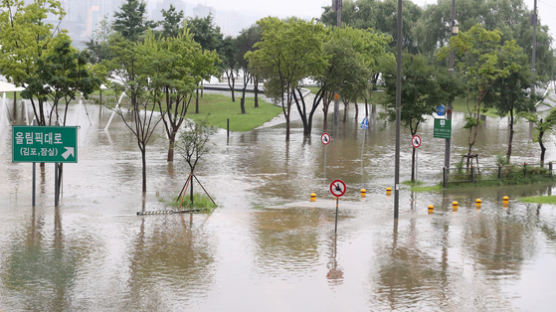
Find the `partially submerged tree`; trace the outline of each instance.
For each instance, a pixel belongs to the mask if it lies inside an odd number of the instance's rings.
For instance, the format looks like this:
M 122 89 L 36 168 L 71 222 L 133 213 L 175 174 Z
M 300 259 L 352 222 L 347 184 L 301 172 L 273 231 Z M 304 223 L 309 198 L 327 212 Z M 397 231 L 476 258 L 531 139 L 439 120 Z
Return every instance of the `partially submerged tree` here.
M 184 124 L 184 131 L 180 134 L 178 143 L 176 147 L 179 153 L 187 163 L 190 169 L 190 173 L 188 178 L 190 186 L 190 197 L 191 207 L 193 207 L 193 181 L 195 169 L 199 161 L 210 151 L 209 144 L 210 136 L 214 133 L 214 129 L 207 125 L 206 121 L 198 121 L 186 120 Z
M 538 143 L 541 150 L 540 158 L 540 162 L 541 166 L 544 166 L 544 162 L 546 149 L 545 142 L 545 134 L 553 133 L 555 129 L 556 125 L 556 109 L 552 109 L 546 117 L 542 117 L 535 113 L 523 113 L 522 115 L 529 121 L 533 123 L 536 135 L 533 137 L 533 141 Z
M 114 56 L 113 63 L 116 68 L 115 72 L 123 79 L 125 90 L 129 97 L 130 101 L 129 115 L 131 115 L 131 121 L 127 120 L 122 110 L 118 111 L 125 124 L 135 137 L 141 153 L 142 163 L 142 192 L 146 193 L 147 188 L 146 177 L 146 147 L 157 125 L 160 121 L 161 117 L 155 115 L 155 94 L 146 90 L 152 90 L 157 80 L 152 78 L 154 74 L 150 71 L 157 61 L 157 56 L 156 46 L 150 41 L 139 43 L 133 43 L 123 37 L 119 34 L 115 34 L 111 39 L 112 52 Z
M 403 85 L 401 96 L 402 100 L 402 106 L 400 119 L 403 125 L 409 129 L 412 136 L 416 135 L 422 122 L 424 122 L 427 115 L 432 115 L 436 106 L 446 101 L 447 93 L 440 88 L 439 77 L 436 73 L 439 70 L 428 64 L 425 57 L 421 55 L 404 54 L 403 77 L 402 81 Z M 396 64 L 393 62 L 386 67 L 385 78 L 386 93 L 388 97 L 387 108 L 387 115 L 390 120 L 395 120 L 396 108 Z M 415 182 L 415 148 L 412 148 L 412 158 L 411 181 Z
M 230 36 L 223 39 L 222 45 L 220 49 L 220 54 L 222 61 L 222 69 L 226 75 L 227 83 L 230 89 L 232 98 L 232 102 L 235 102 L 235 80 L 237 76 L 237 59 L 235 58 L 236 50 L 236 40 Z M 244 108 L 241 113 L 245 113 Z
M 265 94 L 281 102 L 282 110 L 286 120 L 286 142 L 290 136 L 290 119 L 291 109 L 294 99 L 294 93 L 297 89 L 302 78 L 316 75 L 326 64 L 327 58 L 322 49 L 322 43 L 324 39 L 325 31 L 322 24 L 294 19 L 282 20 L 276 18 L 268 17 L 260 20 L 256 23 L 262 28 L 262 40 L 255 44 L 256 51 L 248 52 L 246 56 L 250 63 L 250 69 L 265 80 Z
M 523 112 L 535 112 L 535 101 L 530 96 L 530 89 L 533 77 L 530 70 L 527 57 L 516 43 L 510 45 L 505 45 L 501 51 L 499 59 L 500 66 L 509 72 L 507 76 L 498 78 L 494 83 L 493 88 L 488 97 L 489 104 L 495 107 L 499 116 L 504 117 L 509 115 L 509 135 L 506 156 L 506 162 L 509 163 L 512 151 L 512 144 L 514 132 L 514 124 L 518 115 Z
M 46 100 L 50 90 L 42 84 L 38 85 L 39 77 L 39 62 L 44 59 L 45 55 L 52 47 L 53 38 L 58 34 L 58 28 L 46 22 L 48 15 L 55 18 L 60 22 L 65 13 L 59 1 L 51 0 L 37 0 L 25 5 L 24 0 L 2 0 L 0 14 L 0 73 L 17 86 L 27 88 L 22 94 L 22 98 L 30 99 L 37 124 L 43 126 L 47 124 Z
M 449 53 L 453 51 L 456 57 L 456 64 L 465 81 L 467 94 L 473 98 L 474 105 L 467 116 L 464 128 L 469 129 L 468 148 L 467 154 L 468 158 L 467 166 L 469 167 L 472 154 L 472 150 L 477 138 L 481 113 L 485 98 L 492 90 L 495 83 L 498 79 L 509 77 L 510 70 L 500 62 L 504 50 L 513 50 L 512 46 L 516 45 L 515 41 L 511 41 L 501 42 L 501 34 L 498 30 L 492 31 L 488 31 L 478 24 L 467 31 L 458 33 L 458 35 L 451 38 L 449 46 L 442 48 L 439 53 L 440 59 L 446 58 Z

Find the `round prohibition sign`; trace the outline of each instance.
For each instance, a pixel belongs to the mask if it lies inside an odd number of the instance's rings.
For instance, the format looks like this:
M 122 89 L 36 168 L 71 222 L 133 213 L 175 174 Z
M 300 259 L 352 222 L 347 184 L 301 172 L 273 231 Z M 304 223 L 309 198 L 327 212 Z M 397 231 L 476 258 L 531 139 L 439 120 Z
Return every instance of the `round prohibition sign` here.
M 345 183 L 341 180 L 337 179 L 338 180 L 334 180 L 330 185 L 330 191 L 332 194 L 333 195 L 337 197 L 340 197 L 344 195 L 346 191 L 346 187 Z
M 421 137 L 418 135 L 414 135 L 411 142 L 413 147 L 415 148 L 419 148 L 421 146 L 422 142 Z
M 321 136 L 321 140 L 322 144 L 327 145 L 330 143 L 330 135 L 326 132 L 324 132 Z

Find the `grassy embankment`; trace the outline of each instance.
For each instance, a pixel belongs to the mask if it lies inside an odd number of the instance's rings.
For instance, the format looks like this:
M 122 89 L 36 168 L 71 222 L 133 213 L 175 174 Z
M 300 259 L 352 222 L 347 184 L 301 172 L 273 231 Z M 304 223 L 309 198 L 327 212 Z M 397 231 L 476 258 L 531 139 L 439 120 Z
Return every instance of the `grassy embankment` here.
M 534 203 L 547 204 L 551 204 L 556 205 L 556 195 L 552 195 L 554 196 L 536 196 L 519 198 L 519 201 L 527 203 Z
M 282 113 L 281 108 L 265 101 L 259 98 L 259 107 L 254 109 L 254 97 L 245 97 L 245 106 L 246 114 L 241 114 L 240 101 L 240 96 L 236 96 L 236 101 L 232 103 L 231 96 L 205 93 L 199 100 L 199 114 L 195 114 L 195 98 L 192 98 L 186 117 L 195 120 L 202 120 L 206 119 L 209 125 L 220 128 L 226 129 L 227 125 L 227 119 L 230 118 L 230 130 L 235 131 L 242 132 L 251 130 L 274 118 Z M 113 90 L 103 90 L 103 96 L 104 100 L 108 107 L 115 107 L 115 95 Z M 98 90 L 90 96 L 98 103 Z

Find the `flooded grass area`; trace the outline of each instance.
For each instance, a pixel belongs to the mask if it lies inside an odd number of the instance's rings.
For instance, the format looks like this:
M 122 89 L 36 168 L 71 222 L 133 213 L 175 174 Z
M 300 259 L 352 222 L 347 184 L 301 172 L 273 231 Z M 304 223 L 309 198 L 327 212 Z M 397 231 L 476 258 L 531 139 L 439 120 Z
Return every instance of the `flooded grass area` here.
M 68 125 L 79 125 L 79 163 L 64 165 L 63 196 L 60 207 L 54 208 L 54 164 L 37 167 L 37 206 L 31 207 L 31 163 L 11 163 L 11 130 L 7 124 L 0 124 L 0 230 L 0 310 L 13 311 L 439 311 L 551 311 L 553 306 L 552 276 L 556 276 L 556 205 L 519 202 L 520 197 L 552 195 L 552 184 L 511 185 L 414 192 L 408 184 L 400 187 L 400 219 L 393 221 L 393 195 L 387 195 L 386 187 L 393 187 L 394 129 L 390 123 L 372 118 L 366 137 L 353 117 L 336 129 L 328 129 L 333 142 L 325 148 L 320 142 L 323 115 L 319 110 L 311 138 L 303 140 L 301 122 L 294 120 L 290 142 L 286 142 L 284 125 L 279 123 L 245 132 L 232 132 L 228 140 L 225 129 L 213 135 L 210 155 L 196 168 L 196 175 L 218 204 L 212 213 L 137 216 L 137 212 L 167 209 L 168 205 L 158 197 L 178 195 L 189 173 L 186 164 L 178 161 L 166 163 L 167 141 L 160 127 L 147 149 L 148 186 L 145 201 L 141 194 L 141 158 L 135 139 L 118 117 L 107 131 L 103 131 L 111 112 L 96 105 L 73 105 Z M 420 134 L 424 142 L 419 152 L 419 180 L 430 186 L 441 180 L 445 141 L 433 138 L 433 120 L 426 120 Z M 495 165 L 496 155 L 506 150 L 507 120 L 488 118 L 482 126 L 476 147 L 483 165 Z M 512 161 L 534 163 L 539 155 L 538 146 L 530 141 L 528 123 L 517 123 Z M 462 114 L 454 113 L 453 163 L 466 151 L 467 132 L 461 129 L 465 121 Z M 411 148 L 409 131 L 402 131 L 401 181 L 410 180 Z M 336 202 L 329 190 L 330 181 L 341 178 L 347 185 L 347 193 L 339 199 L 338 231 L 334 233 Z M 547 151 L 547 160 L 556 159 L 554 146 Z M 366 188 L 367 196 L 361 199 L 360 188 Z M 309 201 L 311 192 L 317 195 L 315 202 Z M 503 196 L 510 196 L 509 204 L 504 204 Z M 476 198 L 482 199 L 481 207 L 476 206 Z M 431 214 L 427 205 L 435 205 Z

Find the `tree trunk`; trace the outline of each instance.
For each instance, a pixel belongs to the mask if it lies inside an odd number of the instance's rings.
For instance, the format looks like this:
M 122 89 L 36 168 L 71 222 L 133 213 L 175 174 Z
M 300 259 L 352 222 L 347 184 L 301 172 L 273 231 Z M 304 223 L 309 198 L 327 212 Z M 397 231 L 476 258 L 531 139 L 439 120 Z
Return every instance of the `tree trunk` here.
M 544 164 L 544 160 L 546 148 L 543 143 L 543 139 L 544 131 L 540 130 L 538 136 L 538 140 L 541 150 L 540 162 L 542 167 Z M 544 119 L 540 119 L 540 124 L 542 124 L 543 120 Z
M 102 89 L 99 89 L 99 105 L 102 106 Z
M 195 108 L 195 114 L 199 114 L 199 89 L 197 87 L 196 91 L 196 95 Z
M 366 97 L 365 99 L 365 116 L 367 116 L 368 118 L 369 114 L 368 105 L 368 101 Z
M 357 101 L 355 101 L 355 119 L 357 122 L 358 118 L 359 110 L 358 108 Z
M 510 112 L 509 138 L 507 154 L 506 155 L 506 159 L 509 164 L 510 160 L 510 159 L 512 151 L 512 143 L 514 132 L 513 125 L 514 127 L 514 118 L 513 109 L 511 109 Z
M 258 95 L 259 91 L 258 86 L 258 78 L 254 78 L 254 107 L 257 108 L 259 107 L 258 100 Z
M 142 159 L 142 193 L 145 194 L 147 190 L 146 177 L 146 151 L 145 147 L 141 148 L 140 148 Z
M 14 92 L 13 109 L 13 117 L 14 125 L 17 120 L 17 92 Z
M 247 88 L 246 84 L 245 84 L 242 90 L 242 96 L 240 101 L 241 113 L 242 114 L 246 114 L 245 106 L 245 102 L 246 86 Z
M 193 196 L 194 192 L 193 187 L 193 173 L 192 171 L 190 178 L 190 202 L 191 206 L 190 207 L 190 211 L 194 210 L 193 209 L 194 200 Z
M 376 115 L 377 111 L 377 109 L 376 104 L 372 104 L 372 109 L 371 113 L 372 115 Z
M 343 123 L 346 123 L 348 110 L 348 106 L 349 102 L 347 101 L 342 102 L 344 103 L 344 108 Z
M 167 160 L 169 162 L 173 162 L 174 158 L 174 154 L 175 138 L 176 133 L 174 131 L 171 135 L 170 133 L 168 140 L 169 140 L 169 147 L 168 151 Z
M 286 116 L 286 141 L 289 141 L 290 139 L 290 116 L 288 116 L 290 115 Z

